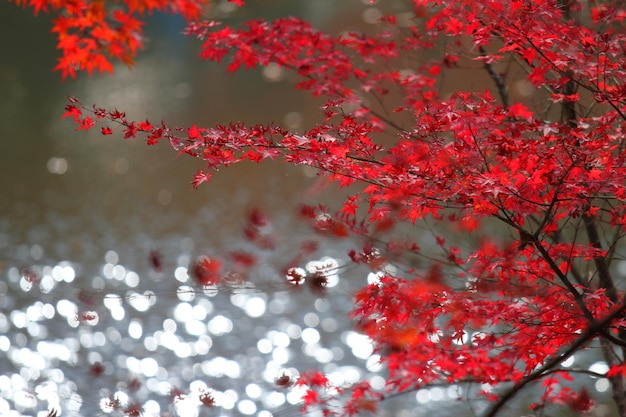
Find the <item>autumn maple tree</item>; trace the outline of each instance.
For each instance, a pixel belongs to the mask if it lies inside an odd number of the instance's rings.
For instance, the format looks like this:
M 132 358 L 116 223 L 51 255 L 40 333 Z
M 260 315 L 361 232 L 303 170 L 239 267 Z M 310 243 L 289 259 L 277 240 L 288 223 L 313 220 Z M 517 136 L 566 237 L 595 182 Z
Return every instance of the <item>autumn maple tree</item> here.
M 55 14 L 52 31 L 58 36 L 57 48 L 62 52 L 55 70 L 61 71 L 62 77 L 75 76 L 77 71 L 86 71 L 90 75 L 95 71 L 112 73 L 113 69 L 112 60 L 117 60 L 131 66 L 138 49 L 143 47 L 142 36 L 143 17 L 147 14 L 157 11 L 179 14 L 190 21 L 199 19 L 204 6 L 208 5 L 208 0 L 134 0 L 110 2 L 95 0 L 12 0 L 17 4 L 33 8 L 35 14 L 42 12 L 50 12 Z
M 293 131 L 276 124 L 248 125 L 242 122 L 210 127 L 176 127 L 160 122 L 130 120 L 121 109 L 105 109 L 71 98 L 65 114 L 86 131 L 96 126 L 103 134 L 145 139 L 149 146 L 166 140 L 178 154 L 204 161 L 191 182 L 197 188 L 218 171 L 239 162 L 272 159 L 286 164 L 314 166 L 326 180 L 348 188 L 350 195 L 337 212 L 313 205 L 302 209 L 302 215 L 319 233 L 330 238 L 358 237 L 363 244 L 348 254 L 352 262 L 368 266 L 378 279 L 355 293 L 353 316 L 356 328 L 372 340 L 387 372 L 385 389 L 375 389 L 366 382 L 340 387 L 319 372 L 304 373 L 295 384 L 305 387 L 304 408 L 321 408 L 325 415 L 373 412 L 388 398 L 435 384 L 478 384 L 481 396 L 490 402 L 483 415 L 494 417 L 522 390 L 535 385 L 540 393 L 530 407 L 537 410 L 554 403 L 584 412 L 594 407 L 592 390 L 571 382 L 605 378 L 609 382 L 618 415 L 626 416 L 626 300 L 620 266 L 625 262 L 622 243 L 626 221 L 626 6 L 619 0 L 405 0 L 404 13 L 382 15 L 373 31 L 329 34 L 296 17 L 285 17 L 272 21 L 252 20 L 237 26 L 200 19 L 201 1 L 122 1 L 126 11 L 107 11 L 104 1 L 28 1 L 37 10 L 63 10 L 55 24 L 62 56 L 57 69 L 72 77 L 76 70 L 109 69 L 108 57 L 127 61 L 139 45 L 137 13 L 168 8 L 190 19 L 185 34 L 201 40 L 201 59 L 225 63 L 227 72 L 276 65 L 299 76 L 297 87 L 325 100 L 318 125 L 304 131 Z M 576 353 L 593 349 L 607 363 L 607 371 L 581 373 L 562 364 Z M 227 274 L 219 260 L 203 259 L 194 267 L 200 284 L 214 284 Z M 297 284 L 309 281 L 323 290 L 324 271 L 301 271 L 297 262 L 285 266 L 285 280 Z M 469 73 L 488 81 L 489 88 L 475 91 L 458 82 Z M 421 244 L 400 231 L 415 230 L 432 235 L 432 244 Z M 247 268 L 255 268 L 252 259 L 242 259 Z M 519 94 L 520 85 L 533 94 Z

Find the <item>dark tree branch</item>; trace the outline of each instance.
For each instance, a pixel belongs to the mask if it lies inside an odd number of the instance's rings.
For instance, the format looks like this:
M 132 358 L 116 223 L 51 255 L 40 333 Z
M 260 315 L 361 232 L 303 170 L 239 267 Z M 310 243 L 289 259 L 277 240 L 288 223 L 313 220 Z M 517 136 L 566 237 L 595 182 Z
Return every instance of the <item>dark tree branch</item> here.
M 550 373 L 550 371 L 563 361 L 567 359 L 584 345 L 595 337 L 616 318 L 624 314 L 626 310 L 626 300 L 611 313 L 601 320 L 590 325 L 588 329 L 565 350 L 547 362 L 540 368 L 530 374 L 508 390 L 497 400 L 483 417 L 495 417 L 505 404 L 513 398 L 527 385 L 532 382 L 541 378 Z
M 606 294 L 612 302 L 617 302 L 618 298 L 618 293 L 610 274 L 605 258 L 601 256 L 594 256 L 594 262 L 598 271 L 600 286 L 606 290 Z M 585 214 L 583 216 L 583 220 L 590 243 L 595 249 L 602 250 L 602 246 L 598 232 L 596 223 L 593 218 Z
M 584 302 L 583 296 L 574 286 L 567 277 L 560 269 L 536 235 L 531 234 L 513 221 L 510 218 L 499 215 L 493 215 L 497 218 L 519 231 L 521 236 L 526 236 L 530 240 L 527 243 L 535 246 L 543 258 L 548 264 L 562 283 L 565 286 L 572 296 L 584 315 L 591 325 L 597 324 L 592 314 L 586 306 Z
M 502 102 L 504 108 L 507 109 L 509 106 L 509 101 L 507 89 L 506 85 L 504 81 L 504 77 L 500 74 L 499 74 L 494 70 L 493 65 L 485 60 L 483 64 L 487 72 L 496 85 L 497 90 Z M 482 56 L 485 57 L 488 55 L 487 52 L 483 46 L 479 46 L 479 50 Z

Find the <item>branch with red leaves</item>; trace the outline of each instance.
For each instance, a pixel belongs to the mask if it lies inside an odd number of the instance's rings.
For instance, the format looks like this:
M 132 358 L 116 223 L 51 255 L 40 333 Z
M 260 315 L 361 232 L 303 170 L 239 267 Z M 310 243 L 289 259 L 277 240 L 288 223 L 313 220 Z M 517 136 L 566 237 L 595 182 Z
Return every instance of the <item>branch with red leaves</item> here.
M 90 75 L 95 71 L 113 73 L 113 61 L 119 61 L 131 67 L 138 49 L 143 48 L 143 20 L 147 14 L 155 12 L 167 12 L 180 15 L 189 22 L 197 21 L 201 17 L 204 8 L 208 6 L 210 0 L 126 0 L 119 2 L 108 2 L 97 0 L 77 0 L 73 1 L 55 0 L 12 0 L 18 5 L 33 8 L 35 15 L 41 12 L 58 15 L 53 22 L 52 32 L 57 34 L 58 39 L 57 48 L 62 52 L 55 70 L 61 71 L 62 78 L 75 77 L 77 71 L 85 71 Z M 230 0 L 240 6 L 244 5 L 242 0 Z
M 508 402 L 528 384 L 536 380 L 544 377 L 548 372 L 571 356 L 600 333 L 616 319 L 622 317 L 626 311 L 626 297 L 621 304 L 601 320 L 592 325 L 577 339 L 561 353 L 555 356 L 535 371 L 527 376 L 503 394 L 499 396 L 498 400 L 493 404 L 485 415 L 485 417 L 495 417 L 500 409 Z M 617 368 L 612 368 L 605 376 L 609 377 L 617 373 Z

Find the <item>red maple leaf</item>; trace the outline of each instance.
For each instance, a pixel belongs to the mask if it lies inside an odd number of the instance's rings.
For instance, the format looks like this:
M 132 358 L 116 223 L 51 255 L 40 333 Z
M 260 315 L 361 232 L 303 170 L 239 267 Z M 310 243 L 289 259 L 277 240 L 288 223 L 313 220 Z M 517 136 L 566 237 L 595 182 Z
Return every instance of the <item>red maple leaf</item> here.
M 210 258 L 206 256 L 198 258 L 191 268 L 191 274 L 198 283 L 202 285 L 218 285 L 221 281 L 221 277 L 220 273 L 222 265 L 220 261 L 214 258 Z

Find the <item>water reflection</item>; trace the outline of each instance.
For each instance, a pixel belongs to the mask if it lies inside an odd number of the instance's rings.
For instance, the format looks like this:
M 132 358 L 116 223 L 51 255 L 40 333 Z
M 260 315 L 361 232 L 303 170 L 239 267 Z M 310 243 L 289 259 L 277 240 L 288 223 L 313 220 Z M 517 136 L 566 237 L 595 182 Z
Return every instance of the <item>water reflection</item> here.
M 352 335 L 332 336 L 346 325 L 332 305 L 343 305 L 350 294 L 343 289 L 316 299 L 305 286 L 297 290 L 256 287 L 254 282 L 233 289 L 197 286 L 183 265 L 175 267 L 171 273 L 149 271 L 137 272 L 122 263 L 118 252 L 110 250 L 105 253 L 98 275 L 85 279 L 80 272 L 80 266 L 64 261 L 54 265 L 35 265 L 26 270 L 9 267 L 6 291 L 21 292 L 29 302 L 0 315 L 0 348 L 11 361 L 5 377 L 0 378 L 0 388 L 7 393 L 0 411 L 14 409 L 27 414 L 42 408 L 59 410 L 64 415 L 81 415 L 129 413 L 132 407 L 143 408 L 143 415 L 155 415 L 171 409 L 180 415 L 199 415 L 210 397 L 211 406 L 243 415 L 266 415 L 277 408 L 300 403 L 298 392 L 287 391 L 275 382 L 285 374 L 292 381 L 303 364 L 322 366 L 346 359 L 343 352 L 358 349 L 352 360 L 366 358 L 365 339 Z M 306 268 L 318 271 L 322 270 L 335 277 L 331 287 L 340 287 L 341 281 L 336 272 L 339 261 L 325 256 Z M 353 383 L 363 375 L 358 366 L 338 368 L 333 375 L 342 384 Z M 161 277 L 161 286 L 155 286 L 154 276 Z M 193 247 L 187 239 L 183 245 Z

